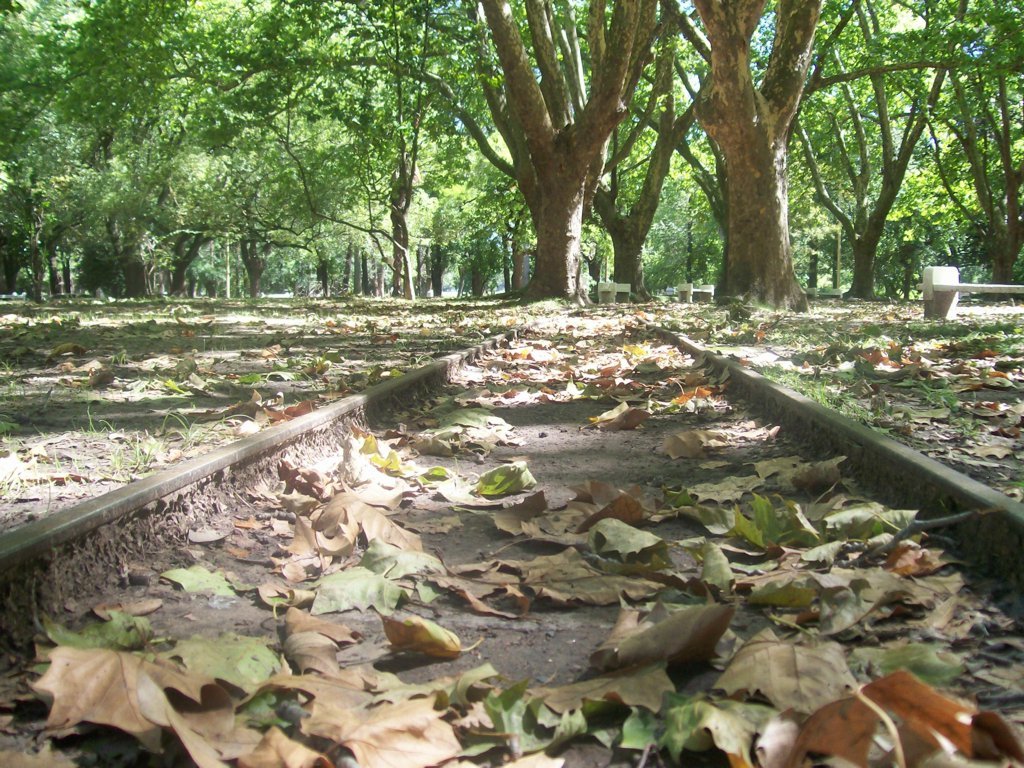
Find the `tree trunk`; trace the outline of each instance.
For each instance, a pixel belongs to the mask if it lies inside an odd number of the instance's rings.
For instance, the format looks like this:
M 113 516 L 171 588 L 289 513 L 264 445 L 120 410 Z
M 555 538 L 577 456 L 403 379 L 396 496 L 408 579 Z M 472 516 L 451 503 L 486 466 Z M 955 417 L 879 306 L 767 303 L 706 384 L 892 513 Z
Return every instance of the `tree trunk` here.
M 443 280 L 445 271 L 447 267 L 447 255 L 444 248 L 436 244 L 431 244 L 430 249 L 430 281 L 432 294 L 434 298 L 441 298 L 443 295 Z
M 318 253 L 317 256 L 316 269 L 317 279 L 321 289 L 321 296 L 328 297 L 330 293 L 330 280 L 329 265 L 327 260 L 322 254 Z
M 515 236 L 512 241 L 512 289 L 516 291 L 524 290 L 529 280 L 529 268 L 530 252 L 524 248 L 519 238 Z
M 878 247 L 883 233 L 884 221 L 883 217 L 876 227 L 874 220 L 859 236 L 854 238 L 852 243 L 853 257 L 853 280 L 848 295 L 852 297 L 871 300 L 875 298 L 875 269 Z
M 65 294 L 67 291 L 58 251 L 56 237 L 51 237 L 46 240 L 45 247 L 47 258 L 47 266 L 49 282 L 49 288 L 51 296 L 57 296 Z
M 756 86 L 750 58 L 752 36 L 762 23 L 765 0 L 737 0 L 728 4 L 705 0 L 694 0 L 710 41 L 710 74 L 699 104 L 698 117 L 724 156 L 727 178 L 727 253 L 725 261 L 724 293 L 777 307 L 807 310 L 807 300 L 796 280 L 793 269 L 788 223 L 787 145 L 790 131 L 801 97 L 822 0 L 793 0 L 774 18 L 775 36 L 770 57 Z
M 272 247 L 268 242 L 258 246 L 256 239 L 243 239 L 240 243 L 240 249 L 241 259 L 246 272 L 249 297 L 254 299 L 259 297 L 261 290 L 261 279 L 266 266 L 266 259 L 270 252 Z
M 352 284 L 352 274 L 354 258 L 354 245 L 350 240 L 346 247 L 344 260 L 342 270 L 340 290 L 344 293 L 349 292 Z
M 513 159 L 510 164 L 488 150 L 483 132 L 473 132 L 485 155 L 505 172 L 514 177 L 530 209 L 537 237 L 535 272 L 524 294 L 529 298 L 568 298 L 585 302 L 579 283 L 580 253 L 579 248 L 584 206 L 600 178 L 608 139 L 624 117 L 647 60 L 655 30 L 657 3 L 653 0 L 594 0 L 588 12 L 588 55 L 584 58 L 579 50 L 576 23 L 571 10 L 564 17 L 552 13 L 550 3 L 526 2 L 526 17 L 532 45 L 528 54 L 511 4 L 502 0 L 482 0 L 481 6 L 494 48 L 481 53 L 485 98 Z M 503 78 L 503 94 L 487 83 L 492 52 L 496 54 Z M 582 67 L 585 59 L 590 67 L 590 93 L 586 92 Z
M 806 299 L 795 278 L 792 261 L 788 222 L 788 194 L 786 172 L 787 151 L 784 138 L 773 141 L 755 126 L 751 126 L 754 140 L 749 142 L 722 142 L 722 148 L 729 163 L 729 178 L 746 180 L 744 184 L 730 183 L 727 193 L 729 210 L 728 229 L 729 250 L 724 293 L 776 307 L 794 308 L 803 311 L 807 309 Z
M 530 207 L 537 235 L 535 273 L 525 292 L 530 299 L 580 297 L 578 275 L 580 254 L 579 250 L 586 178 L 574 179 L 570 176 L 552 174 L 540 183 Z
M 627 283 L 633 286 L 632 291 L 642 299 L 649 299 L 650 295 L 643 283 L 643 245 L 647 232 L 640 233 L 632 221 L 621 220 L 607 228 L 611 237 L 612 259 L 611 279 L 616 283 Z
M 361 295 L 368 296 L 372 295 L 371 280 L 368 255 L 365 249 L 360 249 L 361 279 Z
M 190 235 L 182 235 L 175 242 L 172 253 L 171 275 L 169 293 L 176 296 L 187 295 L 187 276 L 189 268 L 204 247 L 213 241 L 211 237 L 206 236 L 201 233 L 194 233 Z
M 147 266 L 135 248 L 125 254 L 121 262 L 125 286 L 125 298 L 142 298 L 148 295 Z

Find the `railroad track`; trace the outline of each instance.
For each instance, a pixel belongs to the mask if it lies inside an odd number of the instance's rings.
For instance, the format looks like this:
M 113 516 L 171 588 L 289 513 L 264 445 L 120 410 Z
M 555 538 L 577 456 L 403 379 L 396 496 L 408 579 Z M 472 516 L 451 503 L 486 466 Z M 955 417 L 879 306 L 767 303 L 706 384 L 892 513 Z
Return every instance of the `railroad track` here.
M 582 699 L 615 697 L 639 710 L 654 707 L 649 696 L 606 688 L 580 694 L 573 681 L 602 680 L 620 665 L 606 642 L 622 603 L 728 607 L 733 650 L 769 626 L 781 630 L 803 625 L 853 646 L 955 634 L 958 649 L 982 660 L 997 640 L 1019 636 L 1020 620 L 998 600 L 1022 582 L 1016 555 L 1024 528 L 1021 505 L 840 417 L 687 340 L 647 326 L 621 336 L 621 318 L 609 315 L 588 326 L 509 333 L 251 438 L 0 537 L 0 579 L 5 606 L 2 635 L 14 661 L 30 638 L 57 645 L 93 623 L 91 613 L 148 603 L 146 649 L 224 688 L 236 715 L 269 684 L 205 667 L 185 648 L 195 634 L 229 654 L 235 638 L 258 638 L 297 673 L 336 675 L 359 668 L 362 679 L 347 706 L 401 706 L 391 674 L 422 691 L 443 689 L 442 675 L 464 675 L 455 690 L 499 693 L 523 678 L 568 731 Z M 816 606 L 828 603 L 822 592 L 804 614 L 755 599 L 788 555 L 768 540 L 723 548 L 714 543 L 731 508 L 779 520 L 811 519 L 823 531 L 832 512 L 861 504 L 880 511 L 901 503 L 935 517 L 972 513 L 954 529 L 959 548 L 1000 580 L 992 583 L 946 564 L 943 579 L 909 599 L 894 593 L 847 627 Z M 350 751 L 374 764 L 345 738 L 325 742 L 309 682 L 302 695 L 280 682 L 285 666 L 268 673 L 277 681 L 277 720 L 337 761 Z M 296 654 L 283 613 L 297 606 L 350 632 L 351 643 L 332 635 L 325 656 Z M 435 623 L 463 638 L 459 648 L 402 646 L 380 614 Z M 966 661 L 954 691 L 1014 716 L 1024 705 Z M 837 548 L 834 575 L 858 571 L 872 586 L 889 578 L 866 540 Z M 564 754 L 568 766 L 632 764 L 628 753 L 576 741 Z M 456 731 L 463 745 L 482 744 L 514 757 L 525 736 L 508 739 L 496 721 L 490 741 L 474 729 Z M 39 747 L 37 721 L 0 738 L 0 752 Z M 712 687 L 719 673 L 707 666 L 672 683 L 690 694 Z M 77 727 L 71 754 L 89 752 L 115 732 Z M 196 744 L 164 725 L 163 748 L 193 753 Z M 26 676 L 8 672 L 19 688 L 0 712 L 24 700 Z M 446 692 L 451 705 L 444 727 L 471 705 Z M 215 585 L 190 586 L 185 572 L 217 575 Z M 939 605 L 951 615 L 943 627 L 924 629 Z M 792 529 L 787 547 L 808 546 L 811 532 Z M 639 524 L 642 538 L 618 540 L 626 520 Z M 984 632 L 964 634 L 962 622 L 972 610 Z M 646 691 L 667 683 L 663 671 L 638 685 Z M 217 760 L 237 758 L 207 734 Z M 271 493 L 268 478 L 283 478 L 287 493 Z M 444 453 L 444 425 L 459 427 Z M 488 476 L 508 494 L 481 490 Z M 1024 662 L 1024 648 L 1016 649 L 1006 663 Z M 716 577 L 708 564 L 731 561 Z M 859 678 L 875 669 L 860 659 Z M 663 670 L 665 659 L 641 658 Z M 488 423 L 484 406 L 502 419 Z M 551 736 L 551 726 L 530 736 Z

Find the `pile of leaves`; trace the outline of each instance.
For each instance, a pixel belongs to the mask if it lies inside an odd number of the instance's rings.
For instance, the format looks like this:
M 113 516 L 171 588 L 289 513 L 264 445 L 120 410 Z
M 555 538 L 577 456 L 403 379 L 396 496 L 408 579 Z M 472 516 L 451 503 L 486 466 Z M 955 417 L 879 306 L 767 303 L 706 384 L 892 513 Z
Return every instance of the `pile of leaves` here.
M 280 639 L 257 637 L 258 631 L 186 638 L 154 629 L 148 618 L 168 609 L 151 598 L 96 607 L 104 621 L 73 631 L 48 621 L 32 690 L 50 705 L 46 732 L 53 737 L 88 731 L 86 724 L 121 729 L 148 750 L 205 766 L 465 766 L 501 763 L 519 768 L 563 765 L 559 752 L 585 739 L 647 760 L 685 761 L 687 753 L 715 750 L 736 766 L 789 767 L 828 755 L 859 765 L 917 766 L 944 759 L 1024 762 L 1024 749 L 1012 722 L 955 694 L 1012 687 L 1020 676 L 1015 622 L 972 593 L 953 559 L 931 543 L 904 536 L 917 511 L 890 509 L 862 495 L 842 474 L 843 459 L 776 455 L 747 464 L 739 445 L 776 445 L 777 429 L 755 423 L 728 401 L 727 382 L 715 381 L 674 350 L 653 344 L 639 331 L 623 339 L 621 318 L 573 317 L 465 370 L 462 386 L 382 431 L 353 433 L 344 453 L 327 467 L 281 462 L 279 485 L 253 490 L 249 506 L 275 514 L 231 513 L 229 528 L 193 532 L 207 562 L 162 571 L 160 580 L 217 605 L 243 596 L 272 615 Z M 562 503 L 563 489 L 539 486 L 545 445 L 528 443 L 495 409 L 563 407 L 580 405 L 577 437 L 614 452 L 623 435 L 651 441 L 651 460 L 680 466 L 680 476 L 719 479 L 654 488 L 581 475 Z M 610 608 L 618 614 L 589 653 L 583 675 L 507 679 L 510 646 L 486 640 L 554 610 L 598 625 Z M 456 546 L 459 530 L 483 520 L 492 537 L 519 557 L 468 557 Z M 398 656 L 413 670 L 449 664 L 452 672 L 411 682 L 381 669 Z M 245 583 L 233 570 L 267 558 L 272 566 L 259 583 Z M 463 641 L 457 626 L 486 627 L 483 645 Z M 996 668 L 986 660 L 1002 653 L 1006 665 Z
M 763 374 L 1018 499 L 1024 498 L 1024 436 L 1024 308 L 1005 304 L 968 305 L 957 321 L 923 321 L 920 305 L 825 301 L 816 303 L 806 315 L 784 315 L 735 304 L 711 308 L 705 305 L 664 305 L 647 311 L 651 319 L 744 361 Z

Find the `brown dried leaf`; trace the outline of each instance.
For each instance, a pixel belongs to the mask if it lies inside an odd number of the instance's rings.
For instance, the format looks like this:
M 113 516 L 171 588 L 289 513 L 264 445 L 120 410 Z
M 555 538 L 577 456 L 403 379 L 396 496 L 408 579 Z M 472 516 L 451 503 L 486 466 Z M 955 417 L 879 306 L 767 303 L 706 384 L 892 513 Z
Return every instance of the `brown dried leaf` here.
M 716 683 L 716 687 L 724 689 L 730 695 L 744 690 L 749 695 L 762 694 L 779 710 L 794 710 L 806 715 L 846 694 L 856 687 L 856 681 L 848 669 L 842 647 L 834 643 L 824 643 L 816 647 L 807 647 L 787 641 L 778 640 L 770 630 L 765 630 L 748 641 L 740 648 Z
M 679 663 L 711 660 L 718 641 L 728 628 L 735 611 L 735 606 L 712 604 L 685 608 L 671 613 L 661 611 L 653 612 L 641 622 L 639 611 L 623 610 L 610 636 L 590 658 L 591 667 L 603 670 L 625 668 L 662 661 Z
M 576 532 L 581 534 L 586 532 L 600 521 L 609 518 L 619 520 L 631 525 L 636 525 L 642 522 L 645 516 L 645 511 L 639 499 L 624 492 L 604 507 L 587 518 L 577 527 Z
M 548 508 L 544 491 L 538 491 L 525 498 L 521 502 L 495 512 L 493 519 L 495 525 L 498 529 L 514 535 L 522 533 L 523 523 L 544 514 Z
M 673 434 L 666 437 L 663 442 L 662 449 L 671 459 L 686 458 L 698 458 L 704 455 L 707 450 L 713 450 L 729 446 L 728 436 L 722 432 L 703 430 L 690 430 Z
M 239 758 L 238 764 L 239 768 L 332 768 L 332 762 L 321 754 L 310 749 L 304 745 L 289 738 L 275 726 L 270 728 L 256 748 L 250 753 Z
M 105 621 L 109 621 L 111 612 L 115 611 L 133 616 L 141 616 L 150 615 L 162 607 L 163 602 L 159 597 L 128 602 L 108 603 L 96 604 L 92 609 L 94 614 Z
M 790 480 L 794 487 L 814 493 L 827 490 L 838 483 L 841 479 L 841 473 L 838 465 L 845 460 L 846 456 L 840 456 L 825 461 L 817 462 L 808 465 L 793 474 Z
M 327 738 L 348 748 L 353 752 L 361 768 L 427 768 L 457 756 L 462 750 L 451 725 L 443 720 L 445 712 L 435 710 L 433 700 L 420 698 L 404 701 L 394 704 L 385 704 L 369 709 L 340 708 L 314 700 L 310 717 L 303 720 L 301 728 L 305 734 Z
M 402 620 L 395 619 L 382 615 L 381 618 L 385 634 L 392 646 L 393 651 L 409 651 L 423 653 L 434 658 L 452 659 L 457 658 L 462 652 L 461 643 L 457 635 L 433 622 L 418 616 L 411 616 Z
M 557 713 L 578 709 L 587 701 L 594 702 L 607 701 L 629 706 L 643 707 L 653 712 L 660 711 L 664 694 L 676 691 L 666 672 L 664 663 L 647 665 L 640 669 L 621 670 L 586 680 L 556 687 L 535 689 L 530 692 L 544 699 L 545 704 Z

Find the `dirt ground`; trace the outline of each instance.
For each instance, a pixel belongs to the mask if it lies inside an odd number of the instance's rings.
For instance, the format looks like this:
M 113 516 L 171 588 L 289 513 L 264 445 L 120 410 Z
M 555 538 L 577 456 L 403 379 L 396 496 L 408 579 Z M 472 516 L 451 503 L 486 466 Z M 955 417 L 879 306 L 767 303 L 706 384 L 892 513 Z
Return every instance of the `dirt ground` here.
M 347 553 L 321 537 L 302 541 L 326 508 L 311 487 L 371 487 L 401 493 L 401 503 L 384 510 L 388 523 L 419 537 L 419 550 L 443 562 L 443 571 L 411 572 L 394 580 L 407 595 L 393 615 L 430 619 L 461 638 L 462 653 L 448 659 L 417 650 L 395 651 L 376 609 L 325 611 L 319 617 L 350 629 L 360 641 L 336 648 L 340 669 L 368 668 L 367 675 L 396 674 L 404 687 L 443 688 L 441 680 L 493 665 L 481 689 L 506 690 L 522 679 L 540 697 L 563 686 L 608 675 L 594 660 L 624 610 L 721 604 L 736 610 L 713 656 L 668 665 L 676 696 L 707 694 L 738 650 L 766 627 L 794 642 L 811 632 L 841 643 L 860 683 L 880 674 L 882 667 L 851 655 L 856 649 L 893 649 L 921 642 L 937 649 L 953 672 L 942 688 L 1022 722 L 1024 701 L 1018 694 L 1024 660 L 1024 602 L 957 567 L 951 547 L 932 577 L 920 572 L 915 588 L 932 590 L 928 598 L 891 595 L 866 609 L 863 618 L 833 632 L 822 629 L 824 619 L 776 602 L 758 603 L 749 596 L 792 564 L 795 549 L 712 535 L 696 509 L 750 507 L 755 493 L 777 509 L 797 508 L 816 522 L 841 509 L 876 503 L 882 515 L 885 498 L 843 476 L 839 458 L 807 454 L 784 433 L 738 402 L 682 355 L 654 341 L 619 312 L 604 309 L 553 322 L 467 369 L 442 393 L 370 427 L 373 437 L 344 461 L 333 455 L 284 486 L 274 478 L 240 498 L 222 500 L 221 515 L 196 532 L 191 543 L 111 574 L 108 591 L 77 597 L 55 621 L 77 631 L 95 623 L 95 606 L 159 601 L 147 618 L 154 638 L 146 646 L 157 653 L 193 637 L 215 639 L 229 632 L 257 638 L 279 656 L 290 654 L 282 616 L 290 596 L 272 612 L 266 595 L 324 590 L 322 578 L 361 566 L 372 538 L 409 543 L 389 526 L 362 529 Z M 570 768 L 673 764 L 658 748 L 623 750 L 601 741 L 618 738 L 629 694 L 598 695 L 601 705 L 588 720 L 588 733 L 557 753 Z M 26 688 L 14 658 L 10 656 L 0 717 L 0 753 L 38 750 L 51 738 L 41 730 L 47 709 Z M 136 765 L 147 760 L 135 739 L 80 724 L 58 734 L 57 747 L 87 764 Z M 658 567 L 594 536 L 590 515 L 613 508 L 656 542 Z M 482 475 L 524 462 L 533 480 L 489 501 L 466 491 Z M 230 588 L 218 594 L 189 589 L 161 574 L 198 565 L 229 577 Z M 835 559 L 835 589 L 860 567 L 862 579 L 881 578 L 874 562 L 861 562 L 855 547 Z M 468 409 L 476 414 L 440 456 L 436 432 L 451 415 Z M 507 736 L 500 747 L 471 762 L 494 766 L 519 754 L 518 737 Z M 709 576 L 710 541 L 717 541 L 733 571 L 725 583 Z M 685 752 L 685 763 L 725 765 L 723 751 Z M 377 696 L 399 684 L 375 677 L 369 685 Z M 285 697 L 276 703 L 279 720 L 296 701 Z M 794 481 L 811 464 L 826 474 Z M 608 412 L 621 402 L 646 415 Z M 525 500 L 543 491 L 543 504 L 531 510 Z M 678 437 L 683 455 L 673 458 L 666 449 Z M 479 421 L 483 407 L 501 422 Z M 928 546 L 948 546 L 939 532 Z M 289 733 L 308 716 L 300 711 Z

